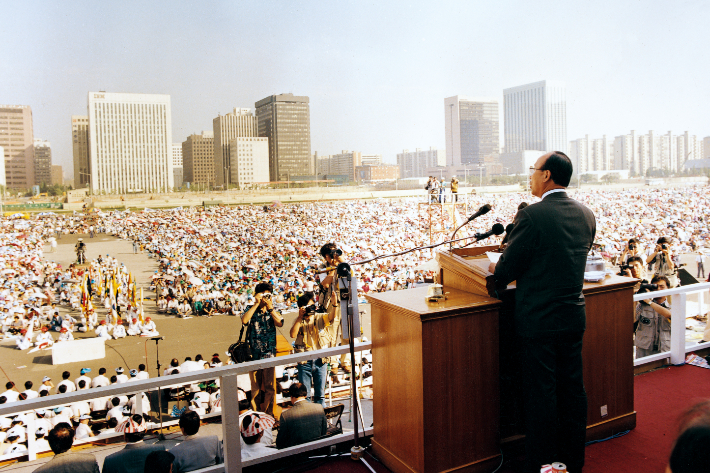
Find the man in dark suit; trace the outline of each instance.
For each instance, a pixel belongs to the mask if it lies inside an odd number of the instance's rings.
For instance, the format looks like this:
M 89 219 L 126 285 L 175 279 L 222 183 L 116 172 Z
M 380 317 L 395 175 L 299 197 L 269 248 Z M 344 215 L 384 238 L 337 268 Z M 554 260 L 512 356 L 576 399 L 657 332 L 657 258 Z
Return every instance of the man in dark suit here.
M 151 445 L 143 443 L 143 439 L 146 430 L 144 420 L 141 415 L 135 414 L 126 419 L 115 428 L 116 432 L 123 432 L 125 440 L 127 444 L 125 448 L 106 457 L 103 464 L 102 473 L 142 473 L 145 468 L 145 462 L 148 455 L 154 451 L 165 451 L 164 445 Z
M 47 439 L 50 446 L 55 455 L 50 461 L 36 469 L 32 473 L 99 473 L 99 467 L 94 455 L 87 453 L 71 452 L 75 431 L 71 425 L 60 421 L 49 433 Z
M 301 383 L 293 383 L 289 388 L 289 394 L 293 403 L 293 407 L 283 412 L 280 419 L 280 426 L 276 441 L 277 448 L 281 449 L 309 442 L 325 435 L 327 431 L 327 421 L 325 415 L 323 405 L 309 402 L 306 399 L 308 392 L 305 386 Z
M 585 326 L 585 303 L 582 291 L 586 258 L 594 240 L 596 227 L 594 214 L 581 203 L 568 197 L 565 191 L 572 174 L 572 162 L 563 152 L 555 151 L 539 158 L 531 172 L 531 191 L 543 201 L 524 207 L 517 213 L 507 248 L 496 265 L 489 265 L 496 291 L 502 290 L 509 282 L 516 281 L 515 327 L 521 343 L 522 383 L 525 399 L 526 472 L 539 472 L 541 465 L 557 461 L 565 463 L 569 471 L 580 472 L 583 466 L 587 413 L 587 400 L 583 381 L 582 358 L 582 343 Z
M 200 426 L 200 418 L 198 413 L 194 411 L 185 411 L 180 417 L 179 426 L 184 437 L 183 441 L 175 446 L 170 451 L 175 457 L 173 465 L 172 473 L 181 473 L 199 469 L 218 464 L 224 463 L 223 445 L 217 436 L 197 436 Z

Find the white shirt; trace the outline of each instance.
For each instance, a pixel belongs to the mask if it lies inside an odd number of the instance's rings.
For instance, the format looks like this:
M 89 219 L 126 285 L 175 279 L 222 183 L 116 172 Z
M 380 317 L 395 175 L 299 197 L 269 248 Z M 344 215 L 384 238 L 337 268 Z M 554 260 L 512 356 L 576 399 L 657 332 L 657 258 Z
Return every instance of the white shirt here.
M 74 383 L 70 380 L 66 379 L 68 380 L 64 380 L 57 385 L 56 390 L 57 394 L 59 391 L 59 387 L 63 385 L 67 385 L 67 389 L 66 391 L 67 393 L 76 391 L 76 387 Z
M 6 399 L 8 403 L 17 401 L 20 393 L 12 389 L 6 391 L 1 394 L 0 395 L 6 397 Z
M 85 439 L 90 437 L 91 429 L 88 425 L 81 423 L 76 427 L 75 434 L 75 438 L 76 440 Z
M 542 195 L 541 199 L 543 199 L 547 196 L 553 193 L 564 192 L 566 192 L 566 189 L 562 188 L 555 188 L 557 189 L 553 189 L 546 192 Z
M 91 381 L 91 387 L 94 388 L 108 386 L 110 383 L 109 379 L 105 376 L 104 375 L 100 375 L 96 377 Z

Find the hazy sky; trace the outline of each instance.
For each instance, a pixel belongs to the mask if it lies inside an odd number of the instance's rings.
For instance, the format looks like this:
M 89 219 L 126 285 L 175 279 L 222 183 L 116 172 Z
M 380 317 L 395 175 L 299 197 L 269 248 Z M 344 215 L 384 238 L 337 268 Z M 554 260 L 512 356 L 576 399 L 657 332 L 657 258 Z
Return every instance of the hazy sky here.
M 72 173 L 70 115 L 86 115 L 88 91 L 170 94 L 174 142 L 182 142 L 189 134 L 212 129 L 212 119 L 237 107 L 254 107 L 254 102 L 269 95 L 289 92 L 310 96 L 312 151 L 328 155 L 344 149 L 383 154 L 387 162 L 394 162 L 401 149 L 444 147 L 444 98 L 452 95 L 499 96 L 502 123 L 502 89 L 545 79 L 564 80 L 567 85 L 568 138 L 624 134 L 630 130 L 680 133 L 687 130 L 702 137 L 710 135 L 710 57 L 710 3 L 701 1 L 604 1 L 568 2 L 530 1 L 388 2 L 306 1 L 194 2 L 173 0 L 161 2 L 143 1 L 4 2 L 0 42 L 0 103 L 32 106 L 35 136 L 52 141 L 54 163 L 63 165 L 68 178 Z

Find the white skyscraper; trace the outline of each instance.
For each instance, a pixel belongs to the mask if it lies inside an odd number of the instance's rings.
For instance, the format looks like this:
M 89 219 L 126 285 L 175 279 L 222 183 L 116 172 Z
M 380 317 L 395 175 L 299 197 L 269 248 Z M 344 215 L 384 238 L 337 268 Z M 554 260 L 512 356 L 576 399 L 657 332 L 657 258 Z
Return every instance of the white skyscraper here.
M 183 165 L 182 147 L 182 143 L 172 143 L 172 162 L 173 166 L 177 166 L 182 167 Z
M 504 125 L 505 147 L 506 152 L 520 152 L 525 150 L 562 151 L 567 150 L 566 97 L 566 87 L 564 82 L 547 80 L 520 86 L 504 89 Z
M 89 92 L 88 97 L 90 158 L 90 185 L 93 192 L 123 193 L 140 191 L 147 192 L 167 191 L 173 187 L 171 103 L 169 95 Z
M 231 140 L 229 154 L 232 165 L 230 172 L 229 182 L 237 185 L 241 189 L 251 186 L 256 183 L 269 183 L 269 146 L 267 137 L 239 137 Z
M 499 134 L 499 109 L 498 98 L 477 98 L 462 96 L 445 97 L 446 166 L 459 166 L 463 164 L 482 164 L 485 157 L 496 156 L 500 153 Z

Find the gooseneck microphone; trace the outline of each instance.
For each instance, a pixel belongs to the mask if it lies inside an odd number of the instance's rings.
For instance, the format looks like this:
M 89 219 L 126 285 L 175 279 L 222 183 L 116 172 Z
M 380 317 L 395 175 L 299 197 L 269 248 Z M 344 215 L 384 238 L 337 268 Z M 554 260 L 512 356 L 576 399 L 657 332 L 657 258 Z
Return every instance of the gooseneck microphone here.
M 496 223 L 490 230 L 484 233 L 475 233 L 476 242 L 487 238 L 493 235 L 500 235 L 505 232 L 505 228 L 501 223 Z
M 478 217 L 487 213 L 493 208 L 490 204 L 486 204 L 479 208 L 479 210 L 468 218 L 467 223 L 470 222 Z
M 512 230 L 514 227 L 514 223 L 509 223 L 505 228 L 505 232 L 506 234 L 501 243 L 501 246 L 507 243 L 509 236 L 512 231 Z

